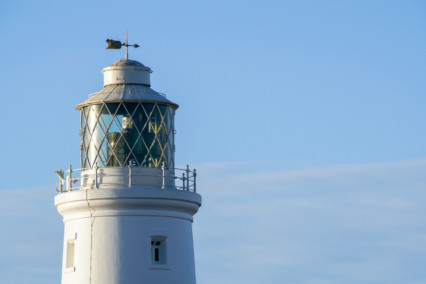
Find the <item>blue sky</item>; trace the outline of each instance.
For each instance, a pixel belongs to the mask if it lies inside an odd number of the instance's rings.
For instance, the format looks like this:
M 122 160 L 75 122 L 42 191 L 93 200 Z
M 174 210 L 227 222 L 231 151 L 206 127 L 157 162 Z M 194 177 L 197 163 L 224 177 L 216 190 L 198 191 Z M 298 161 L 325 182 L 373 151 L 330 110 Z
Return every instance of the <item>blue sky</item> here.
M 0 20 L 2 67 L 0 71 L 3 105 L 0 117 L 2 124 L 2 186 L 0 190 L 0 223 L 11 230 L 2 237 L 0 248 L 12 257 L 0 261 L 2 274 L 6 282 L 59 283 L 63 224 L 53 205 L 55 181 L 54 170 L 72 165 L 79 168 L 79 114 L 75 106 L 103 87 L 101 69 L 124 57 L 123 51 L 106 50 L 105 38 L 123 40 L 128 29 L 130 42 L 138 42 L 142 47 L 130 51 L 130 57 L 152 68 L 152 87 L 180 105 L 176 119 L 176 158 L 178 164 L 189 164 L 198 168 L 204 204 L 195 219 L 194 230 L 198 283 L 426 283 L 426 275 L 420 268 L 426 264 L 426 230 L 424 219 L 426 152 L 425 115 L 426 67 L 426 3 L 422 1 L 120 1 L 1 1 Z

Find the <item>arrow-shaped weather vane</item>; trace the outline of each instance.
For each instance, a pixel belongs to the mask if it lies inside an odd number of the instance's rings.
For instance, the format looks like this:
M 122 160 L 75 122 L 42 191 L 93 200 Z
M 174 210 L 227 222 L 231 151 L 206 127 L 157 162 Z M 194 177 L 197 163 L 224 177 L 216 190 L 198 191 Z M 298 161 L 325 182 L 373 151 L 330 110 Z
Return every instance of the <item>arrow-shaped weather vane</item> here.
M 128 42 L 127 31 L 126 33 L 126 41 L 127 42 L 123 43 L 122 42 L 110 39 L 108 39 L 105 41 L 109 44 L 108 45 L 107 49 L 121 49 L 122 46 L 125 46 L 126 48 L 126 57 L 124 58 L 128 59 L 128 47 L 130 46 L 134 46 L 132 47 L 137 48 L 140 46 L 137 44 L 129 45 Z

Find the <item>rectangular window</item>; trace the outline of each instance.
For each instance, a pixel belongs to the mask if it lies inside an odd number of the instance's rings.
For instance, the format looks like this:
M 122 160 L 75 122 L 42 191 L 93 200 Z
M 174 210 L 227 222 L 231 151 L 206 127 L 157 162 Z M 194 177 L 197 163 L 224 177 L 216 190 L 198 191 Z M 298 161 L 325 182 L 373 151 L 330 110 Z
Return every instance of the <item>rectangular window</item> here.
M 66 268 L 70 268 L 74 267 L 74 263 L 75 247 L 75 240 L 68 240 L 67 243 L 66 260 Z
M 153 237 L 151 240 L 151 254 L 152 264 L 166 264 L 166 245 L 165 238 L 163 237 Z

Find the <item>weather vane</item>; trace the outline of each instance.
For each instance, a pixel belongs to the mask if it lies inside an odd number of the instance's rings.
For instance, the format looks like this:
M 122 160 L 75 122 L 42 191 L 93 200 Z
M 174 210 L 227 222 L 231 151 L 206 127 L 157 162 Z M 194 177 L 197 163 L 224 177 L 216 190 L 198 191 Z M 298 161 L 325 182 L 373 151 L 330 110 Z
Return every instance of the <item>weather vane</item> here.
M 127 61 L 128 57 L 128 47 L 130 46 L 134 46 L 132 47 L 137 48 L 140 46 L 137 44 L 130 45 L 128 44 L 128 40 L 127 31 L 126 34 L 126 42 L 124 43 L 120 42 L 122 41 L 111 40 L 113 39 L 108 39 L 105 41 L 109 44 L 108 45 L 107 49 L 121 49 L 122 46 L 125 46 L 126 48 L 126 53 L 125 57 Z

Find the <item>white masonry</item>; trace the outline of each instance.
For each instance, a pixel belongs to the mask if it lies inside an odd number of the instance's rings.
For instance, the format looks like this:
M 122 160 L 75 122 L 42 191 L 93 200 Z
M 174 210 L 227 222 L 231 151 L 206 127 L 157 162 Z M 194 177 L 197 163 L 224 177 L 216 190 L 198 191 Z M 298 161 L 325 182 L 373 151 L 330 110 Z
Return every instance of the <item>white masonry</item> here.
M 130 284 L 134 283 L 151 284 L 196 284 L 192 228 L 193 216 L 201 205 L 201 196 L 196 193 L 196 172 L 188 169 L 176 169 L 174 162 L 174 115 L 178 105 L 170 101 L 163 95 L 150 88 L 151 69 L 136 61 L 123 59 L 102 70 L 104 77 L 104 88 L 76 107 L 81 113 L 81 172 L 70 167 L 67 171 L 56 171 L 60 181 L 58 189 L 59 193 L 55 198 L 55 206 L 63 217 L 64 229 L 62 284 Z

